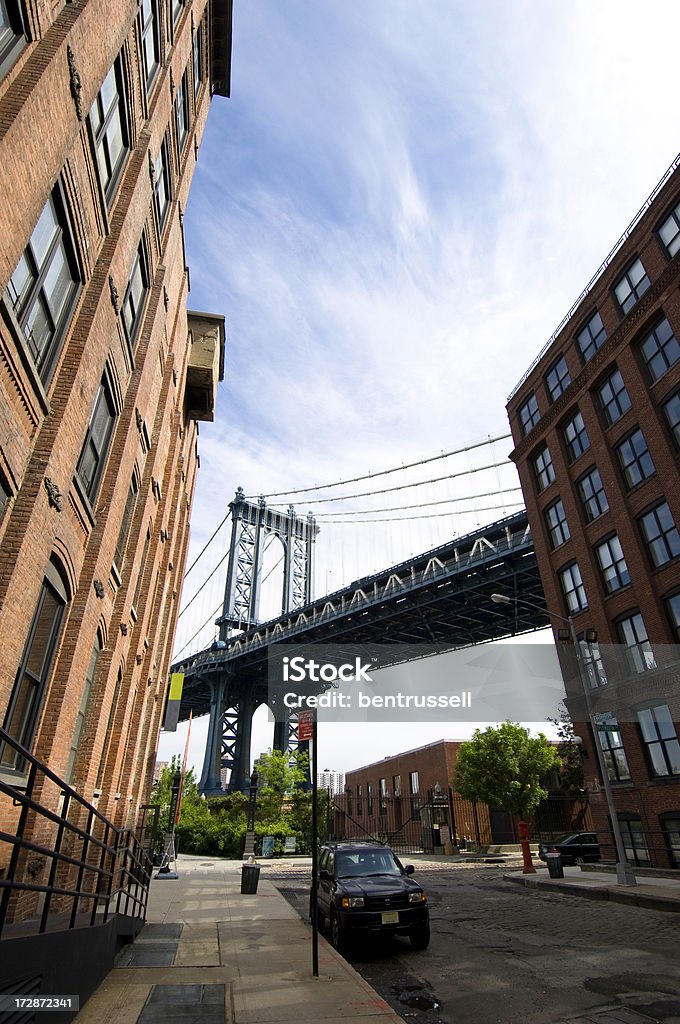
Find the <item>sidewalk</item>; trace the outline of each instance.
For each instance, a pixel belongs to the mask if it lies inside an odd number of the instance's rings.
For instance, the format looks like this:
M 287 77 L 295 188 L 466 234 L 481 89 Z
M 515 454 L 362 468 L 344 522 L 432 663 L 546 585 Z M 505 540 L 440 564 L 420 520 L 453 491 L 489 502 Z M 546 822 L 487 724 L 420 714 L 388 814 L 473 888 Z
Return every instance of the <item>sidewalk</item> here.
M 680 878 L 672 878 L 639 876 L 636 886 L 617 885 L 615 870 L 608 872 L 599 871 L 595 872 L 582 871 L 579 867 L 564 867 L 564 879 L 551 879 L 545 867 L 536 865 L 537 873 L 525 875 L 521 872 L 508 873 L 503 876 L 506 880 L 532 887 L 555 890 L 590 899 L 607 900 L 646 908 L 672 912 L 680 912 Z
M 180 855 L 177 865 L 179 880 L 152 880 L 147 923 L 135 942 L 121 951 L 114 969 L 76 1017 L 76 1024 L 164 1024 L 167 1020 L 183 1024 L 313 1024 L 335 1024 L 366 1020 L 366 1024 L 404 1024 L 401 1019 L 323 938 L 319 938 L 319 978 L 311 977 L 311 930 L 267 878 L 266 866 L 261 871 L 257 895 L 240 894 L 241 863 Z

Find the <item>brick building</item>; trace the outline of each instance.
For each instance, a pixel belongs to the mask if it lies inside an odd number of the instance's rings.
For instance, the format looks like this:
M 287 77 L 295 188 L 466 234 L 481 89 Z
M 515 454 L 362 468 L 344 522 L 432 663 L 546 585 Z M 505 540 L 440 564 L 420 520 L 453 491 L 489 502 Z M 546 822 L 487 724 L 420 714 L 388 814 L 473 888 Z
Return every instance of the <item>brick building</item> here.
M 680 494 L 678 468 L 680 441 L 680 230 L 680 158 L 666 174 L 512 394 L 507 408 L 516 447 L 511 456 L 519 470 L 548 608 L 559 617 L 571 618 L 579 643 L 579 671 L 567 671 L 568 706 L 584 743 L 585 767 L 594 818 L 602 841 L 609 835 L 609 822 L 584 700 L 579 698 L 583 679 L 590 689 L 628 859 L 635 863 L 680 867 L 680 660 L 677 645 L 680 639 Z M 565 663 L 575 652 L 562 648 Z M 516 614 L 522 614 L 520 593 Z
M 118 825 L 134 824 L 151 785 L 188 541 L 188 526 L 198 462 L 198 421 L 213 419 L 217 381 L 223 376 L 225 333 L 222 315 L 186 312 L 189 284 L 182 219 L 212 96 L 230 92 L 231 0 L 0 0 L 0 416 L 0 721 L 7 732 Z M 8 741 L 0 746 L 0 779 L 18 788 L 24 784 L 26 762 Z M 0 799 L 0 828 L 11 832 L 14 812 L 8 799 Z

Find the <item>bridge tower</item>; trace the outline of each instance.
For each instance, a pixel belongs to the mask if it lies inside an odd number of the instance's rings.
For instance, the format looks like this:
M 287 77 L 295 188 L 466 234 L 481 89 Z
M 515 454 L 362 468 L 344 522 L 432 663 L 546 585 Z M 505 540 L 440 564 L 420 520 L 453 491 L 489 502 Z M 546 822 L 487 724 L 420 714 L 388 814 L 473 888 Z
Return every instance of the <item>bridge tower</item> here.
M 319 529 L 311 512 L 304 518 L 297 515 L 292 504 L 285 512 L 268 508 L 263 496 L 256 502 L 249 501 L 239 486 L 229 507 L 232 515 L 232 530 L 222 614 L 216 621 L 219 631 L 218 645 L 224 646 L 235 632 L 245 631 L 258 623 L 262 581 L 262 556 L 267 535 L 272 534 L 281 541 L 283 548 L 283 582 L 280 611 L 283 615 L 310 602 L 312 597 L 313 561 L 314 542 Z M 221 794 L 221 769 L 231 768 L 228 791 L 245 791 L 249 788 L 252 720 L 257 704 L 252 693 L 247 692 L 233 671 L 226 671 L 210 680 L 211 696 L 210 719 L 205 757 L 199 788 L 206 795 Z M 297 746 L 297 722 L 276 722 L 273 743 L 274 749 L 287 750 Z

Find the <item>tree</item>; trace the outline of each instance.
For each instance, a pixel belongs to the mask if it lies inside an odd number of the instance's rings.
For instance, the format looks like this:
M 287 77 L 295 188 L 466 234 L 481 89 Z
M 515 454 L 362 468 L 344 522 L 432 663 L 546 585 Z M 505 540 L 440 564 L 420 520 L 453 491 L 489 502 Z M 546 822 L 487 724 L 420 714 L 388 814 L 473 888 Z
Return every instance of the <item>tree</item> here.
M 150 803 L 160 805 L 159 825 L 161 835 L 172 831 L 172 824 L 169 820 L 170 801 L 175 774 L 182 771 L 182 761 L 179 755 L 173 755 L 171 762 L 163 769 L 158 780 L 152 787 Z M 190 805 L 196 805 L 199 801 L 198 788 L 193 769 L 189 769 L 184 778 L 182 793 L 182 809 Z
M 259 756 L 255 766 L 258 775 L 257 816 L 263 821 L 276 819 L 280 817 L 285 799 L 301 792 L 301 788 L 308 776 L 309 756 L 306 752 L 296 751 L 292 753 L 275 750 L 271 750 Z
M 547 719 L 555 726 L 559 741 L 557 746 L 557 750 L 561 758 L 560 773 L 560 779 L 563 790 L 569 795 L 582 799 L 585 791 L 583 763 L 580 747 L 577 743 L 573 723 L 564 705 L 560 704 L 559 710 L 557 719 Z
M 561 760 L 557 751 L 541 733 L 535 738 L 530 737 L 528 730 L 516 723 L 506 722 L 498 727 L 489 727 L 483 732 L 477 728 L 471 740 L 462 744 L 458 752 L 452 787 L 467 800 L 484 802 L 493 807 L 500 807 L 521 818 L 529 815 L 548 794 L 541 782 L 549 772 L 560 765 Z

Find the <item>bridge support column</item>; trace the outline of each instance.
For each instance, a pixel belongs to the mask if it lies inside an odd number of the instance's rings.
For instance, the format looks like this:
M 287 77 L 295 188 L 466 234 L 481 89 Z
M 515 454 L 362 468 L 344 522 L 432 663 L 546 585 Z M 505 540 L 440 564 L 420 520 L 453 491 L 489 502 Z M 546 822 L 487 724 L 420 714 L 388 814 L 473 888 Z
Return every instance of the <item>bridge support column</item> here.
M 210 680 L 210 714 L 207 741 L 201 778 L 199 784 L 199 792 L 207 796 L 222 795 L 220 768 L 221 764 L 221 728 L 224 711 L 225 697 L 228 681 L 228 677 L 224 676 L 217 679 Z
M 274 729 L 273 750 L 293 752 L 300 751 L 309 754 L 309 741 L 298 741 L 297 717 L 289 718 L 284 721 L 276 721 Z M 310 762 L 308 762 L 306 777 L 300 788 L 308 792 L 312 787 L 310 771 Z
M 250 787 L 250 774 L 252 719 L 254 712 L 253 702 L 251 695 L 245 695 L 239 702 L 239 711 L 236 738 L 234 744 L 232 769 L 227 789 L 228 792 L 248 792 Z

